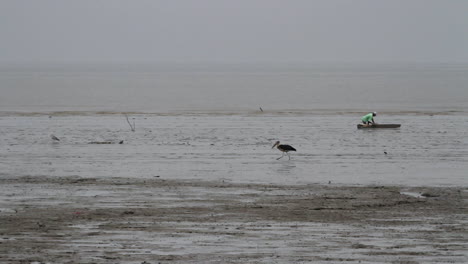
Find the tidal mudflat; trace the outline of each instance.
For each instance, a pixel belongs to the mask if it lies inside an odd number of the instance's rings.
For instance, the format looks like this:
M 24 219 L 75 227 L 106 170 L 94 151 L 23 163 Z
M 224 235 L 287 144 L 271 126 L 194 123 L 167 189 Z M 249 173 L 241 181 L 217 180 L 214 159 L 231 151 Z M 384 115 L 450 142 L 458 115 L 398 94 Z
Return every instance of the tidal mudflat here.
M 468 192 L 467 188 L 447 187 L 352 186 L 308 184 L 302 185 L 230 183 L 222 180 L 212 181 L 192 181 L 160 179 L 55 177 L 33 177 L 3 178 L 0 187 L 0 261 L 4 263 L 466 263 L 468 242 Z

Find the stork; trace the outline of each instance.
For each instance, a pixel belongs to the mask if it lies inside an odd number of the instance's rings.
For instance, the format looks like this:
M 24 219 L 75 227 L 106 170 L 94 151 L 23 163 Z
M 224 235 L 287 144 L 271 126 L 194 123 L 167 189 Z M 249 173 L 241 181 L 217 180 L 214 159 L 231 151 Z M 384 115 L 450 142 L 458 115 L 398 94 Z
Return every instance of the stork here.
M 280 145 L 280 141 L 278 141 L 273 145 L 272 149 L 273 148 L 276 146 L 278 150 L 279 150 L 283 153 L 281 157 L 277 158 L 278 161 L 280 159 L 284 156 L 285 152 L 288 156 L 290 161 L 290 154 L 287 152 L 292 151 L 296 151 L 296 149 L 289 145 L 281 144 Z

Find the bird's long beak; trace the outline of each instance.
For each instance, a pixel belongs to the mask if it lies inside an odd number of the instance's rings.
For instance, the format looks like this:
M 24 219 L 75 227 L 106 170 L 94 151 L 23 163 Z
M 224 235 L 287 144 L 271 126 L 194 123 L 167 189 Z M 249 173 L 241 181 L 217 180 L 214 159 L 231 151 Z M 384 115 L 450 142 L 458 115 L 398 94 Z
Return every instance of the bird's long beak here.
M 279 144 L 277 143 L 279 142 L 276 142 L 272 147 L 272 149 Z

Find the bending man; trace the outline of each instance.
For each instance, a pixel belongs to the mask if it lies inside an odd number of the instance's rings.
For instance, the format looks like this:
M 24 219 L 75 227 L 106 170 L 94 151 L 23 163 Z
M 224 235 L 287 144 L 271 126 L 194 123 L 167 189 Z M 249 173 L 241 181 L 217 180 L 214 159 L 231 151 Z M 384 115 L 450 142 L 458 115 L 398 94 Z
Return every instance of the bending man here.
M 373 113 L 369 113 L 361 118 L 361 119 L 363 123 L 363 124 L 367 125 L 371 125 L 375 124 L 374 117 L 378 114 L 375 112 L 371 112 Z

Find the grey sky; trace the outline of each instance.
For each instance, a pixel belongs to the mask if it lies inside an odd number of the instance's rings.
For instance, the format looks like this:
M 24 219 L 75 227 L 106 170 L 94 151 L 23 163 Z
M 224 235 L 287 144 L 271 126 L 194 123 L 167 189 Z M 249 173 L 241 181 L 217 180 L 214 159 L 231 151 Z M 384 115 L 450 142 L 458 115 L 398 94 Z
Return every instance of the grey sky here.
M 468 0 L 343 0 L 339 1 L 323 0 L 182 0 L 178 1 L 136 0 L 55 0 L 0 0 L 0 62 L 107 62 L 143 61 L 152 62 L 271 62 L 397 61 L 414 62 L 428 61 L 435 62 L 468 62 Z

